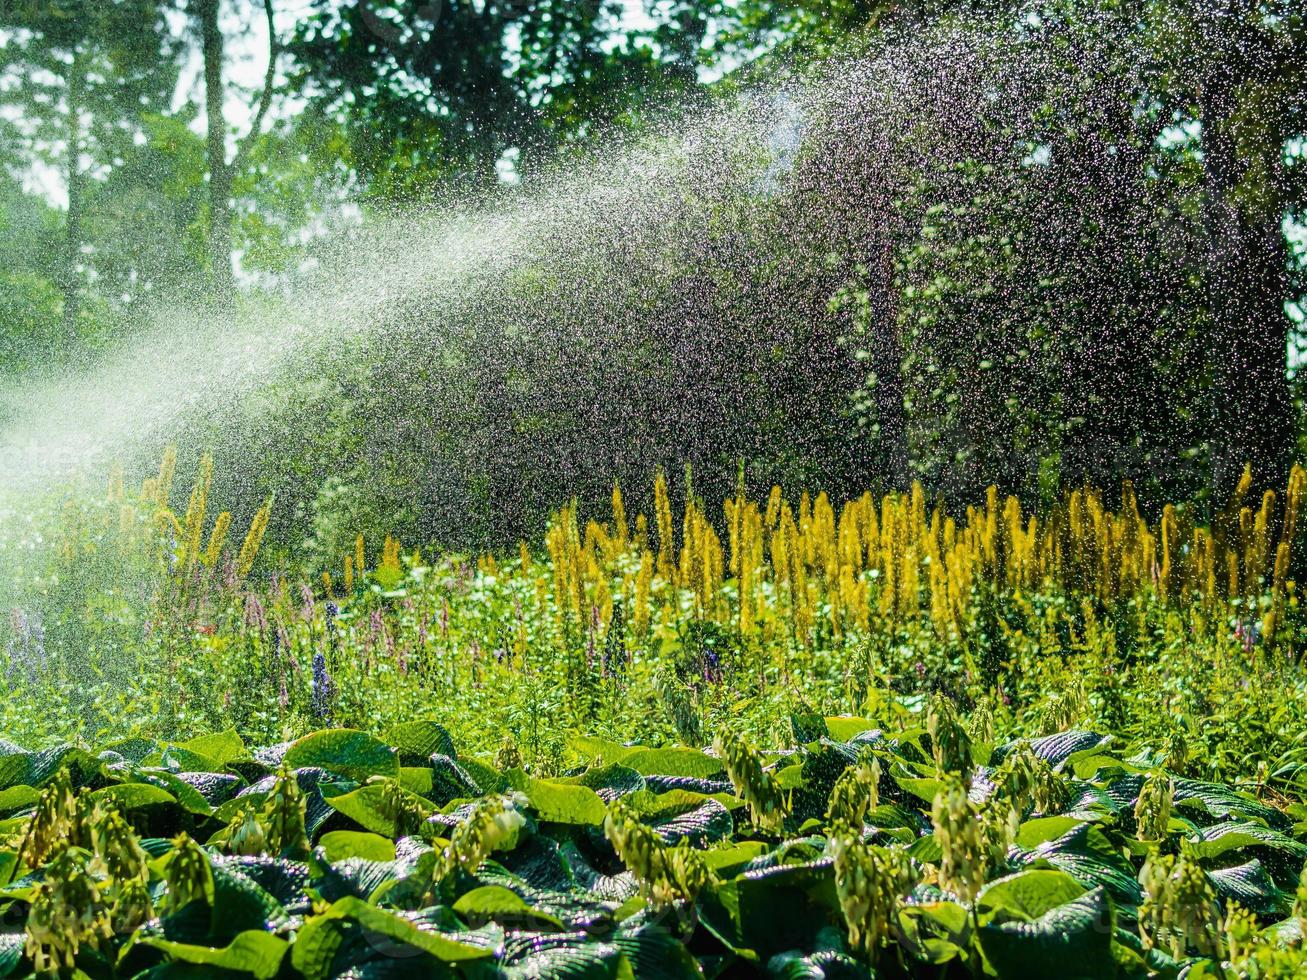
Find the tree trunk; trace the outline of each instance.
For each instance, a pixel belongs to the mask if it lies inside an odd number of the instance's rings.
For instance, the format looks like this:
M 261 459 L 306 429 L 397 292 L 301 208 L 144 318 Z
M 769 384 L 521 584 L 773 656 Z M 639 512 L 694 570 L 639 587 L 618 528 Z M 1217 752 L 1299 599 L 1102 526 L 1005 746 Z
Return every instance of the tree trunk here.
M 84 69 L 79 55 L 75 53 L 69 73 L 67 92 L 67 150 L 66 173 L 68 200 L 65 233 L 65 260 L 59 284 L 63 295 L 63 318 L 66 337 L 71 343 L 77 337 L 80 312 L 80 269 L 82 246 L 82 224 L 85 175 L 81 168 L 81 153 L 82 137 L 81 116 L 84 80 Z
M 211 289 L 214 301 L 220 305 L 229 304 L 234 289 L 231 236 L 231 198 L 232 176 L 226 153 L 226 123 L 223 104 L 224 95 L 222 78 L 223 38 L 219 23 L 220 0 L 198 0 L 203 52 L 207 127 L 207 152 L 209 175 L 209 236 Z
M 1294 418 L 1287 373 L 1288 318 L 1283 305 L 1287 289 L 1288 254 L 1278 207 L 1262 205 L 1256 209 L 1238 200 L 1238 191 L 1247 167 L 1236 146 L 1233 125 L 1239 79 L 1227 61 L 1208 77 L 1201 96 L 1205 182 L 1204 220 L 1208 243 L 1208 286 L 1214 323 L 1212 351 L 1215 392 L 1215 426 L 1213 452 L 1213 504 L 1219 507 L 1230 498 L 1246 464 L 1252 464 L 1255 490 L 1282 488 L 1292 461 Z

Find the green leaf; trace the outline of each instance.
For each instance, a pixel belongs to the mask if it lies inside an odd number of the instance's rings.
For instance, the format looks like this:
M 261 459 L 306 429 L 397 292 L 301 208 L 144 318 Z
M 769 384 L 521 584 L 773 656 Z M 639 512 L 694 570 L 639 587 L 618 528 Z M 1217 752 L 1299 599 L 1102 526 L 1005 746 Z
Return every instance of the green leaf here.
M 334 926 L 341 921 L 355 922 L 367 933 L 429 954 L 444 963 L 461 963 L 492 958 L 494 950 L 461 942 L 437 932 L 419 928 L 415 923 L 395 913 L 370 905 L 358 898 L 348 897 L 337 900 L 326 912 L 308 918 L 300 930 L 292 951 L 292 964 L 309 980 L 325 980 L 329 976 L 334 956 L 342 940 L 341 932 Z
M 978 936 L 981 948 L 1000 980 L 1024 980 L 1031 977 L 1053 976 L 1089 980 L 1116 974 L 1111 946 L 1114 929 L 1112 906 L 1104 889 L 1097 888 L 1083 896 L 1052 908 L 1031 921 L 1014 921 L 981 926 Z
M 316 767 L 345 776 L 358 782 L 363 782 L 376 775 L 398 778 L 400 765 L 397 753 L 384 742 L 363 732 L 349 729 L 335 729 L 311 734 L 293 743 L 284 756 L 284 763 L 293 769 Z
M 263 931 L 247 931 L 237 934 L 229 945 L 219 949 L 171 941 L 156 937 L 143 938 L 140 943 L 161 951 L 174 961 L 251 974 L 258 980 L 269 980 L 278 973 L 289 944 L 284 940 Z
M 927 803 L 933 803 L 935 797 L 938 793 L 942 785 L 941 781 L 936 778 L 921 778 L 894 776 L 894 780 L 899 787 L 911 795 Z
M 95 801 L 107 801 L 123 811 L 130 811 L 149 807 L 174 805 L 178 802 L 173 795 L 162 788 L 146 783 L 122 783 L 105 787 L 90 794 L 90 798 Z
M 1032 849 L 1042 844 L 1062 837 L 1085 822 L 1076 818 L 1067 816 L 1050 816 L 1028 820 L 1021 824 L 1015 842 L 1023 848 Z
M 210 816 L 213 812 L 213 808 L 198 790 L 173 772 L 162 770 L 141 769 L 132 774 L 130 782 L 151 785 L 168 792 L 187 812 L 201 816 Z
M 1292 898 L 1277 887 L 1259 860 L 1254 859 L 1246 863 L 1228 868 L 1213 870 L 1207 873 L 1218 896 L 1224 899 L 1232 899 L 1253 912 L 1265 915 L 1286 912 L 1292 907 Z
M 532 807 L 536 811 L 539 821 L 584 826 L 597 826 L 602 824 L 607 812 L 606 805 L 594 790 L 584 786 L 553 781 L 532 779 L 528 783 L 526 792 Z
M 831 739 L 842 742 L 848 742 L 855 736 L 863 732 L 875 730 L 879 727 L 876 723 L 864 718 L 854 717 L 826 717 L 825 722 Z
M 1232 850 L 1254 846 L 1267 847 L 1286 852 L 1300 858 L 1307 857 L 1307 845 L 1293 839 L 1278 831 L 1255 824 L 1232 821 L 1228 821 L 1200 830 L 1192 847 L 1198 857 L 1206 859 L 1218 857 Z
M 487 921 L 495 921 L 518 928 L 549 929 L 565 931 L 566 927 L 559 918 L 534 908 L 510 889 L 497 885 L 485 885 L 471 890 L 459 898 L 452 908 L 475 929 Z
M 211 759 L 219 765 L 224 767 L 232 762 L 247 757 L 246 748 L 241 738 L 233 728 L 223 732 L 198 737 L 178 744 L 182 748 L 201 756 Z
M 605 760 L 610 762 L 617 761 L 643 775 L 654 775 L 705 778 L 721 773 L 723 768 L 721 762 L 696 749 L 685 748 L 640 749 L 619 760 Z
M 372 783 L 347 793 L 335 795 L 324 795 L 324 800 L 329 806 L 350 819 L 366 830 L 390 838 L 398 836 L 404 829 L 396 826 L 395 815 L 387 803 L 387 789 L 383 783 Z M 421 813 L 428 814 L 432 811 L 430 804 L 422 798 L 408 792 L 401 787 L 398 792 Z
M 319 842 L 329 862 L 335 862 L 354 857 L 377 862 L 389 862 L 394 860 L 396 854 L 394 842 L 387 837 L 376 834 L 351 831 L 333 831 L 323 835 Z
M 402 756 L 425 760 L 436 754 L 457 758 L 454 742 L 448 730 L 442 725 L 434 721 L 420 720 L 393 725 L 385 732 L 385 738 Z
M 663 794 L 654 794 L 644 790 L 627 796 L 627 802 L 640 816 L 642 822 L 655 830 L 666 843 L 672 844 L 684 842 L 698 847 L 724 839 L 732 833 L 734 826 L 730 811 L 717 800 L 705 795 L 681 790 L 673 790 Z
M 33 807 L 39 799 L 40 791 L 31 786 L 19 785 L 0 790 L 0 814 L 10 814 Z
M 1017 919 L 1028 922 L 1033 921 L 1052 909 L 1078 898 L 1088 890 L 1068 874 L 1058 870 L 1036 870 L 1023 871 L 991 882 L 980 893 L 977 900 L 979 908 L 1000 919 Z
M 401 767 L 399 778 L 400 785 L 410 792 L 420 796 L 428 796 L 433 790 L 433 770 L 429 767 Z

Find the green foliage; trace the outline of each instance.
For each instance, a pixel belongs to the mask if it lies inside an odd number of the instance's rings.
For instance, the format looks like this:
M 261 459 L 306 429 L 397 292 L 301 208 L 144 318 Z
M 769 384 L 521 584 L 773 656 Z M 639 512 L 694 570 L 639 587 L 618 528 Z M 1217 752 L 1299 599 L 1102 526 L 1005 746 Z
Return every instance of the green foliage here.
M 328 822 L 303 821 L 316 796 L 337 799 L 366 790 L 435 784 L 434 778 L 365 775 L 349 740 L 329 731 L 310 737 L 317 765 L 296 770 L 272 761 L 285 747 L 238 749 L 222 736 L 231 760 L 216 769 L 239 784 L 239 795 L 202 816 L 179 805 L 115 796 L 121 809 L 107 809 L 94 786 L 124 787 L 149 774 L 202 775 L 162 764 L 170 745 L 141 739 L 132 750 L 143 762 L 125 769 L 113 749 L 77 756 L 77 765 L 36 778 L 0 845 L 7 881 L 0 898 L 24 924 L 27 939 L 15 965 L 94 978 L 116 976 L 115 964 L 151 974 L 191 967 L 261 978 L 281 976 L 288 965 L 307 978 L 372 975 L 405 963 L 425 971 L 568 978 L 581 963 L 607 963 L 618 972 L 657 962 L 665 975 L 693 977 L 703 968 L 771 966 L 795 977 L 802 963 L 928 978 L 944 967 L 960 976 L 1016 978 L 1059 972 L 1081 977 L 1171 975 L 1178 969 L 1257 976 L 1302 961 L 1293 903 L 1278 899 L 1256 911 L 1226 885 L 1250 857 L 1279 845 L 1288 859 L 1275 870 L 1284 887 L 1298 879 L 1307 848 L 1285 833 L 1292 820 L 1276 807 L 1229 822 L 1216 804 L 1190 809 L 1146 846 L 1138 846 L 1127 820 L 1142 785 L 1125 762 L 1096 745 L 1093 758 L 1114 760 L 1075 779 L 1075 796 L 1017 824 L 992 775 L 1008 760 L 1033 752 L 1046 764 L 1063 765 L 1077 753 L 1044 756 L 1069 733 L 979 750 L 969 783 L 949 773 L 933 808 L 903 789 L 890 790 L 857 824 L 835 819 L 830 828 L 784 816 L 760 841 L 744 819 L 746 799 L 724 789 L 707 796 L 665 786 L 680 777 L 648 765 L 638 781 L 617 777 L 614 763 L 581 764 L 566 779 L 546 780 L 477 762 L 478 780 L 524 785 L 526 791 L 448 802 L 414 793 L 423 820 L 379 833 L 363 812 L 340 808 Z M 861 728 L 849 742 L 814 741 L 770 762 L 754 759 L 763 775 L 834 808 L 840 785 L 867 785 L 869 768 L 860 746 L 890 775 L 930 771 L 917 726 L 892 741 Z M 727 814 L 723 834 L 683 837 L 668 815 L 688 828 L 688 806 Z M 254 802 L 260 827 L 233 856 L 224 810 L 245 820 Z M 611 802 L 595 807 L 567 803 L 566 788 L 594 795 L 596 785 Z M 1204 853 L 1193 840 L 1231 837 L 1230 851 Z M 835 749 L 844 758 L 832 781 L 817 761 Z M 72 819 L 80 826 L 50 840 L 49 828 Z M 287 822 L 307 847 L 285 845 Z M 830 718 L 832 729 L 856 727 L 850 718 Z M 1213 784 L 1206 798 L 1239 794 Z M 1285 895 L 1263 874 L 1267 894 Z M 440 753 L 412 772 L 439 766 Z M 712 775 L 724 786 L 725 760 Z

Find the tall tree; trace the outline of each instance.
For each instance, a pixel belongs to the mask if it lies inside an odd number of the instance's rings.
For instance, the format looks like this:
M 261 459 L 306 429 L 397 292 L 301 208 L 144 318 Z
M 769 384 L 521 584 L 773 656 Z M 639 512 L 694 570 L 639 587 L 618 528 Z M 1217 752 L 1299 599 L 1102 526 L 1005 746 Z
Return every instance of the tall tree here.
M 1281 486 L 1292 460 L 1295 418 L 1286 370 L 1290 325 L 1285 305 L 1304 286 L 1301 274 L 1295 275 L 1284 230 L 1285 218 L 1307 207 L 1307 180 L 1302 163 L 1289 166 L 1291 146 L 1307 137 L 1307 19 L 1301 5 L 1287 0 L 1177 0 L 1165 9 L 1170 17 L 1157 23 L 1165 62 L 1201 128 L 1202 212 L 1207 239 L 1206 281 L 1213 318 L 1212 348 L 1215 385 L 1214 488 L 1219 500 L 1229 496 L 1247 463 L 1252 463 L 1258 487 Z
M 228 127 L 225 110 L 224 57 L 225 41 L 221 22 L 222 0 L 191 0 L 193 13 L 198 25 L 202 51 L 206 118 L 206 141 L 208 168 L 208 243 L 211 293 L 214 301 L 221 306 L 230 302 L 234 288 L 232 233 L 232 200 L 234 176 L 240 173 L 246 164 L 251 148 L 260 135 L 272 101 L 279 49 L 273 0 L 263 0 L 263 10 L 269 42 L 266 71 L 262 90 L 249 133 L 238 143 L 234 157 L 228 158 Z
M 176 85 L 177 65 L 165 16 L 166 0 L 28 0 L 0 5 L 0 29 L 7 35 L 0 45 L 0 74 L 15 83 L 0 91 L 0 100 L 19 110 L 20 129 L 33 160 L 59 169 L 67 197 L 59 286 L 63 299 L 63 324 L 70 341 L 80 332 L 85 285 L 87 205 L 92 176 L 102 176 L 128 154 L 139 134 L 142 113 L 168 104 Z
M 653 101 L 668 73 L 653 44 L 626 24 L 620 0 L 446 0 L 437 4 L 418 0 L 313 0 L 312 15 L 304 19 L 288 48 L 296 63 L 298 87 L 317 110 L 340 122 L 348 139 L 348 165 L 368 195 L 394 199 L 422 197 L 441 184 L 493 185 L 511 159 L 521 174 L 565 145 L 592 135 L 636 104 Z

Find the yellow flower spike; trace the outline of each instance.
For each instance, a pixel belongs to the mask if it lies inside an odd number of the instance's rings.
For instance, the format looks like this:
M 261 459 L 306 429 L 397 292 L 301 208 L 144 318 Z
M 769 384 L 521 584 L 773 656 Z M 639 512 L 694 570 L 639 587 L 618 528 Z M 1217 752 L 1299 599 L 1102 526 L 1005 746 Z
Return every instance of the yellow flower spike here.
M 654 484 L 655 514 L 659 545 L 657 567 L 658 574 L 667 581 L 672 581 L 674 570 L 673 563 L 675 551 L 673 520 L 666 478 L 661 468 L 656 475 Z
M 170 445 L 165 448 L 161 461 L 159 473 L 154 486 L 154 499 L 157 505 L 162 508 L 168 508 L 177 460 L 177 451 L 176 446 Z
M 223 511 L 218 517 L 210 534 L 208 544 L 202 560 L 207 567 L 215 567 L 221 556 L 222 551 L 226 544 L 232 519 L 230 512 Z
M 263 541 L 272 509 L 273 501 L 270 496 L 254 515 L 238 555 L 236 569 L 238 576 L 245 577 L 252 568 Z
M 200 547 L 207 504 L 207 500 L 213 474 L 213 457 L 206 453 L 201 459 L 197 471 L 196 480 L 191 493 L 182 526 L 181 544 L 182 550 L 182 568 L 189 570 L 200 557 Z
M 629 532 L 624 503 L 619 485 L 615 481 L 612 493 L 612 507 L 615 535 L 615 543 L 620 551 L 625 551 L 628 543 Z

